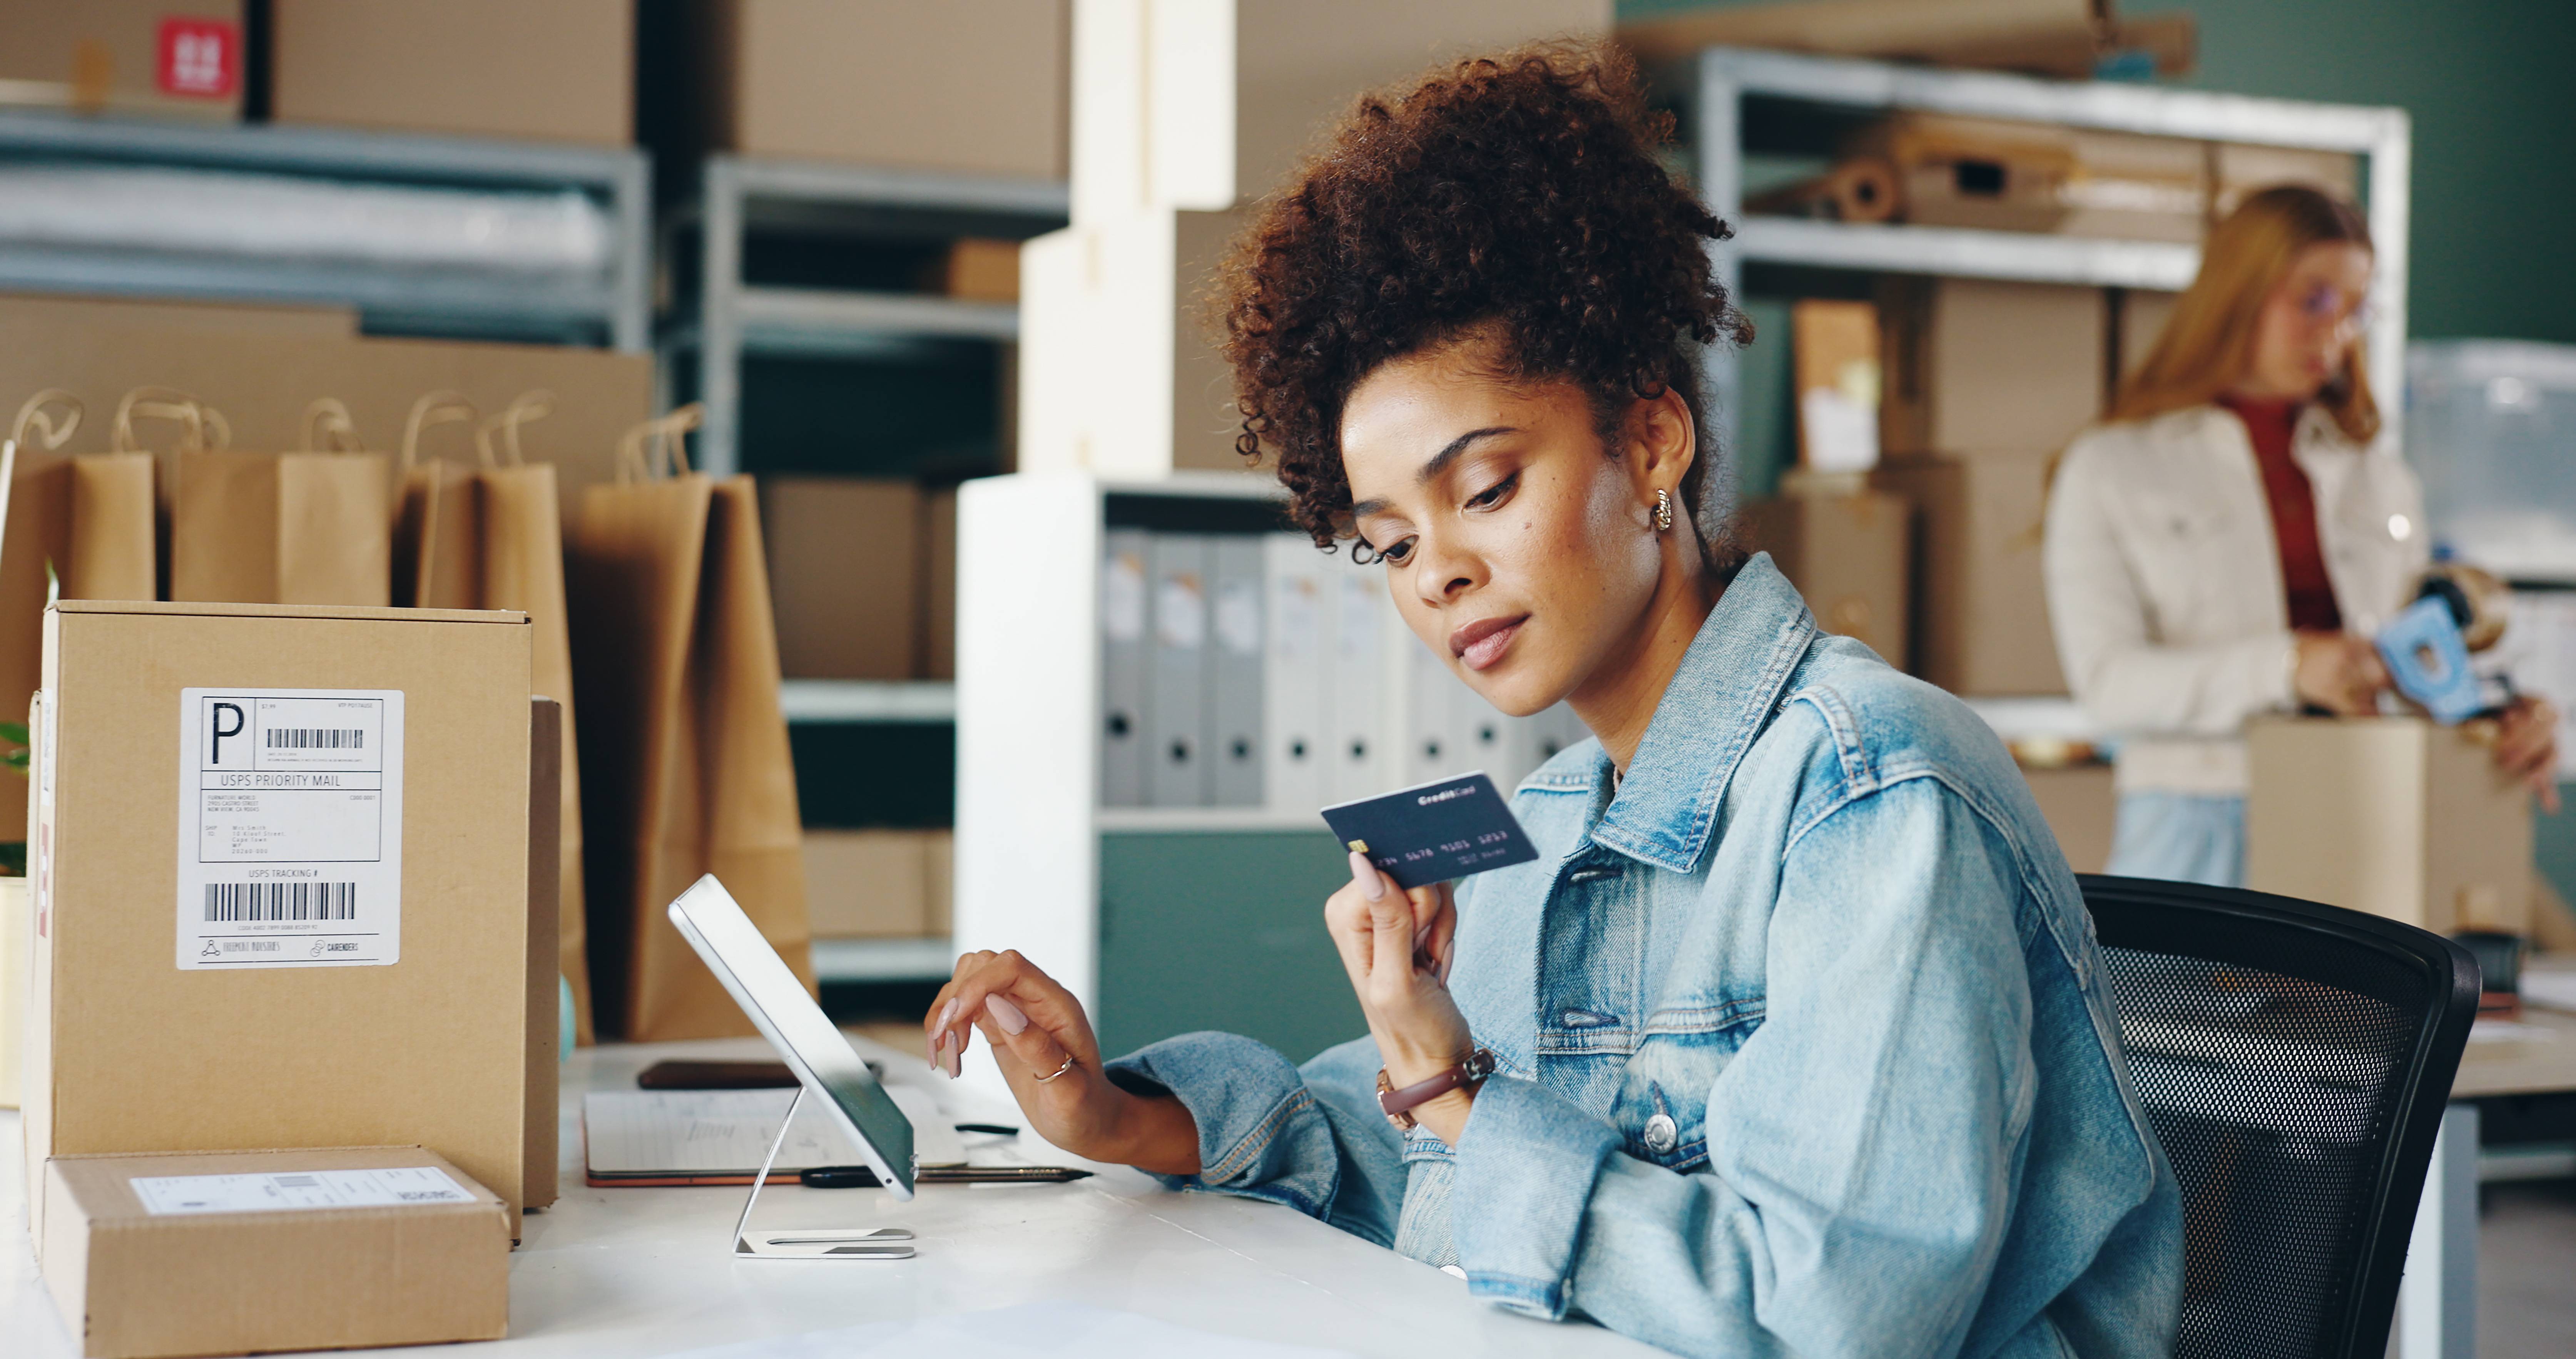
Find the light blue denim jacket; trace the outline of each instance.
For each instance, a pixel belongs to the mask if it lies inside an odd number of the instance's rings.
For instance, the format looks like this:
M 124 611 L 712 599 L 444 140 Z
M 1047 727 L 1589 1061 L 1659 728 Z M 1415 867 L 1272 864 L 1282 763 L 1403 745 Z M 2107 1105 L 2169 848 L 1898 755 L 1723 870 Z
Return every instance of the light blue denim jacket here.
M 1203 1172 L 1171 1184 L 1276 1200 L 1428 1263 L 1460 1265 L 1476 1295 L 1542 1318 L 1577 1313 L 1669 1350 L 1704 1355 L 2146 1356 L 2171 1352 L 2182 1288 L 2179 1191 L 2127 1077 L 2088 915 L 2056 844 L 2000 742 L 1964 706 L 1849 640 L 1824 634 L 1766 555 L 1741 569 L 1694 641 L 1616 792 L 1597 741 L 1563 752 L 1521 785 L 1512 803 L 1541 857 L 1461 884 L 1453 991 L 1477 1038 L 1500 1058 L 1454 1151 L 1422 1130 L 1400 1138 L 1374 1106 L 1378 1054 L 1366 1037 L 1296 1066 L 1251 1039 L 1202 1032 L 1157 1043 L 1110 1065 L 1121 1085 L 1170 1089 L 1197 1119 Z

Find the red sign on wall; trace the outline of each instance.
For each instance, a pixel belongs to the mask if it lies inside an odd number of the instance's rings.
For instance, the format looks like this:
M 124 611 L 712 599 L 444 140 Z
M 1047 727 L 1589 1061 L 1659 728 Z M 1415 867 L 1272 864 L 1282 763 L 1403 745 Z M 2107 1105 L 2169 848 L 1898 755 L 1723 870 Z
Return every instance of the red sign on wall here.
M 183 17 L 163 18 L 158 31 L 157 88 L 165 94 L 217 98 L 233 96 L 239 85 L 241 65 L 240 39 L 236 25 L 216 19 Z

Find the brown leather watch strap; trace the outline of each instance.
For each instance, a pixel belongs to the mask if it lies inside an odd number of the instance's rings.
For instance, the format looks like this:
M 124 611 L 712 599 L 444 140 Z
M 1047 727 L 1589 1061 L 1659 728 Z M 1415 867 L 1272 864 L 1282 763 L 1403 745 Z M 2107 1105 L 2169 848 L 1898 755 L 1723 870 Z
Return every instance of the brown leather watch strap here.
M 1383 1067 L 1378 1074 L 1378 1100 L 1382 1110 L 1397 1128 L 1409 1131 L 1418 1124 L 1411 1110 L 1444 1094 L 1480 1083 L 1496 1070 L 1496 1059 L 1489 1049 L 1479 1047 L 1465 1060 L 1449 1067 L 1422 1081 L 1400 1088 L 1394 1087 Z

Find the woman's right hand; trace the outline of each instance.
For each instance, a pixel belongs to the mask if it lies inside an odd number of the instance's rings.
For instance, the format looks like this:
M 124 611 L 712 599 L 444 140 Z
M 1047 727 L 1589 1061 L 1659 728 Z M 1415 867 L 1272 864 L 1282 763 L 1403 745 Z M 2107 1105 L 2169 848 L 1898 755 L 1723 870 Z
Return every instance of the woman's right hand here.
M 1141 1096 L 1116 1087 L 1104 1076 L 1097 1040 L 1078 999 L 1014 950 L 961 955 L 951 978 L 925 1014 L 926 1048 L 931 1064 L 955 1079 L 970 1027 L 983 1033 L 1031 1128 L 1052 1145 L 1085 1159 L 1134 1165 L 1160 1174 L 1185 1175 L 1199 1171 L 1196 1125 L 1186 1108 L 1170 1095 Z
M 2350 633 L 2313 631 L 2297 633 L 2293 681 L 2294 692 L 2301 701 L 2341 716 L 2364 716 L 2377 712 L 2377 696 L 2390 686 L 2389 675 L 2371 640 Z

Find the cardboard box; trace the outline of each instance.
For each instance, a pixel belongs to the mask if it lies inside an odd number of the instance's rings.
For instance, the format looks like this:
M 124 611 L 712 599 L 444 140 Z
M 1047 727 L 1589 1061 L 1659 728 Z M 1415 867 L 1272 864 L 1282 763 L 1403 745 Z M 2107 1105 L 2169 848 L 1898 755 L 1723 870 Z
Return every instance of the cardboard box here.
M 396 1136 L 418 1139 L 500 1195 L 515 1217 L 528 1192 L 531 1108 L 529 955 L 530 627 L 518 613 L 65 600 L 47 612 L 32 868 L 37 916 L 24 1123 L 30 1182 L 46 1157 L 127 1152 L 368 1145 Z M 261 707 L 257 694 L 280 690 L 342 692 Z
M 1913 507 L 1912 603 L 1908 650 L 1914 673 L 1955 693 L 1970 695 L 2053 695 L 2067 692 L 2050 625 L 2041 560 L 2049 456 L 2021 454 L 1966 458 L 1916 458 L 1883 463 L 1871 478 L 1874 486 L 1905 499 Z
M 1934 6 L 1915 0 L 1777 0 L 1773 3 L 1699 7 L 1619 28 L 1618 38 L 1647 62 L 1678 61 L 1714 45 L 1771 47 L 1848 56 L 1951 62 L 1962 52 L 2064 37 L 2091 49 L 2101 17 L 2099 0 L 1949 0 Z
M 843 0 L 691 0 L 679 43 L 689 63 L 689 139 L 708 148 L 752 155 L 1059 180 L 1067 176 L 1069 0 L 950 0 L 934 5 L 847 3 Z
M 1878 462 L 1878 408 L 1882 382 L 1879 323 L 1875 308 L 1866 302 L 1807 299 L 1792 307 L 1793 372 L 1798 401 L 1799 460 L 1812 471 L 1835 473 L 1866 471 Z
M 198 1154 L 149 1153 L 55 1158 L 44 1165 L 45 1282 L 82 1355 L 90 1359 L 140 1359 L 501 1339 L 508 1331 L 509 1212 L 499 1197 L 437 1153 L 415 1145 Z M 337 1200 L 348 1206 L 285 1207 Z
M 2220 143 L 2211 146 L 2213 177 L 2211 220 L 2220 220 L 2233 212 L 2247 194 L 2278 184 L 2295 183 L 2318 187 L 2349 203 L 2358 203 L 2358 159 L 2350 153 L 2292 148 Z
M 925 601 L 921 614 L 925 633 L 920 653 L 922 678 L 936 680 L 955 679 L 957 548 L 957 489 L 950 487 L 928 493 L 923 500 L 924 515 L 922 577 Z
M 2141 365 L 2168 323 L 2181 295 L 2177 293 L 2138 289 L 2120 289 L 2111 293 L 2114 311 L 2113 342 L 2110 358 L 2111 370 L 2123 380 Z
M 2107 307 L 2100 289 L 1971 279 L 1892 276 L 1881 281 L 1879 303 L 1885 327 L 1887 386 L 1882 402 L 1882 452 L 1889 456 L 1941 453 L 1959 456 L 2058 452 L 2103 409 Z
M 1015 240 L 965 238 L 954 241 L 940 263 L 937 290 L 949 297 L 967 300 L 1015 303 L 1019 300 L 1020 244 Z
M 0 0 L 0 101 L 108 113 L 229 122 L 240 119 L 244 92 L 243 0 Z
M 926 932 L 932 936 L 945 937 L 953 933 L 954 871 L 954 833 L 948 830 L 929 832 L 926 847 L 927 874 L 926 883 Z
M 0 322 L 67 325 L 97 325 L 175 331 L 251 332 L 311 338 L 356 340 L 359 336 L 358 312 L 352 307 L 221 303 L 61 294 L 0 294 Z M 111 410 L 93 413 L 102 420 L 113 414 Z
M 2117 799 L 2112 766 L 2100 763 L 2086 763 L 2053 768 L 2022 767 L 2023 774 L 2072 871 L 2079 873 L 2105 872 L 2113 844 Z
M 908 481 L 829 477 L 779 477 L 761 482 L 762 515 L 782 672 L 788 678 L 907 680 L 916 677 L 919 657 L 922 507 L 919 487 Z
M 335 125 L 429 133 L 625 145 L 633 140 L 635 49 L 633 0 L 444 0 L 429 6 L 412 0 L 272 0 L 269 39 L 271 117 L 274 122 Z
M 550 1206 L 558 1196 L 560 1073 L 565 1054 L 562 1047 L 561 912 L 562 847 L 563 705 L 552 697 L 536 696 L 530 703 L 527 892 L 528 909 L 527 934 L 524 1131 L 522 1208 L 532 1209 Z
M 2267 718 L 2248 723 L 2247 884 L 2251 888 L 2381 915 L 2443 934 L 2473 928 L 2528 933 L 2535 879 L 2533 818 L 2528 790 L 2498 770 L 2476 724 L 2448 729 L 2411 716 L 2350 719 Z
M 1906 607 L 1908 592 L 1908 512 L 1904 500 L 1866 490 L 1843 494 L 1794 494 L 1746 504 L 1743 523 L 1751 548 L 1770 552 L 1784 575 L 1800 590 L 1823 630 L 1860 639 L 1891 664 L 1903 669 L 1907 662 Z
M 807 829 L 802 839 L 813 933 L 816 939 L 920 937 L 929 933 L 929 833 L 905 830 L 841 830 Z

